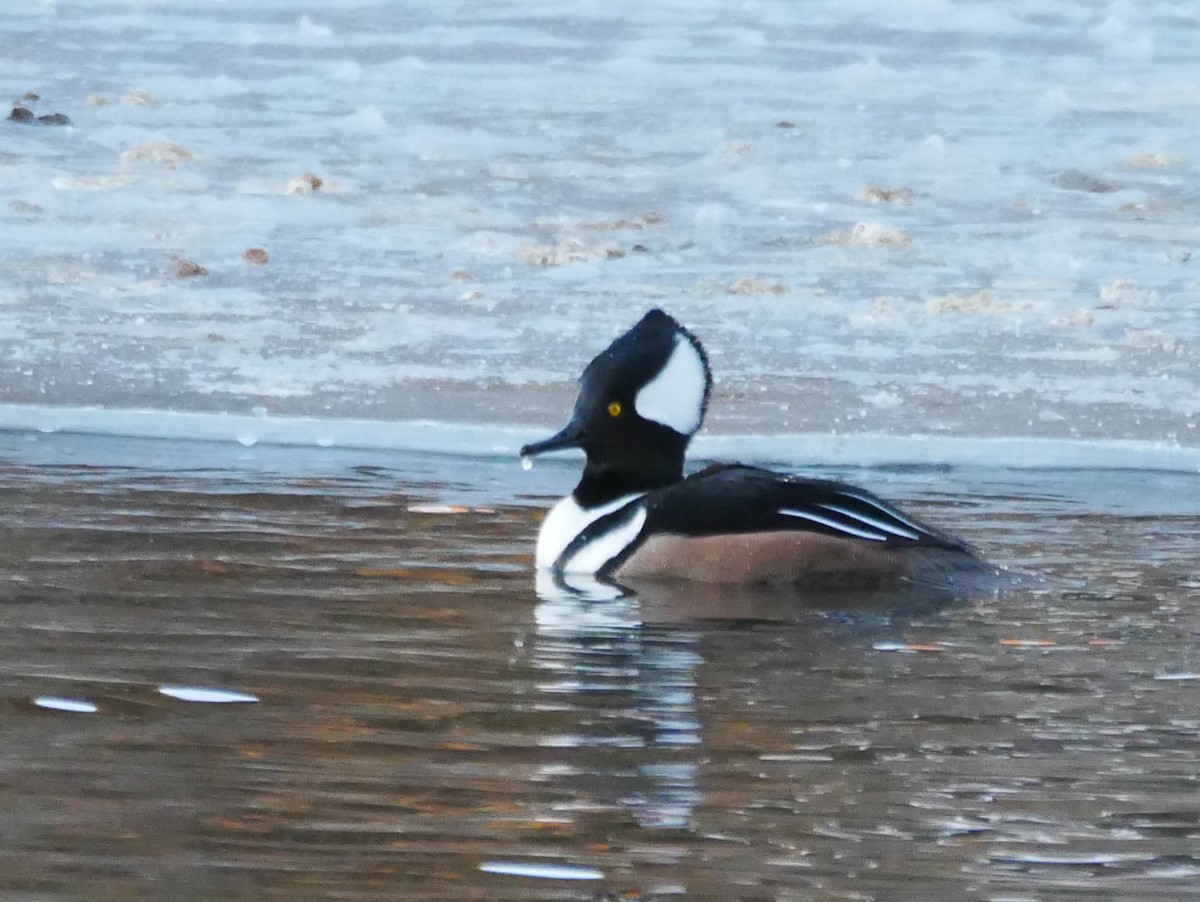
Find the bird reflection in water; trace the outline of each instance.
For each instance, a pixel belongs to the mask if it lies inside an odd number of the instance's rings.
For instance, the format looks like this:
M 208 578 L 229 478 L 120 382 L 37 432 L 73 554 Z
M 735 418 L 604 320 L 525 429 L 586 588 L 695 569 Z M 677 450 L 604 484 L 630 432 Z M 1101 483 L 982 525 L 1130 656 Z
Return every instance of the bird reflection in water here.
M 699 786 L 704 714 L 701 687 L 707 647 L 717 655 L 720 634 L 761 624 L 781 625 L 839 621 L 875 627 L 901 617 L 933 612 L 966 596 L 963 587 L 908 585 L 875 591 L 805 592 L 796 588 L 674 582 L 625 586 L 587 576 L 542 572 L 537 573 L 536 637 L 533 661 L 548 677 L 537 686 L 546 704 L 573 712 L 572 731 L 544 738 L 543 746 L 563 750 L 562 758 L 543 768 L 548 777 L 570 775 L 598 810 L 628 809 L 642 828 L 689 829 L 702 796 Z

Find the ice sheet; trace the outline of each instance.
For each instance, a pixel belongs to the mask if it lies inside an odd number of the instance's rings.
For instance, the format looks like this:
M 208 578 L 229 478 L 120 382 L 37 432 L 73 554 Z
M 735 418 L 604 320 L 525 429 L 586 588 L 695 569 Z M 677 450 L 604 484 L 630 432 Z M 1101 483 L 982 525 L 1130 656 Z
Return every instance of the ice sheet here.
M 731 436 L 825 436 L 846 454 L 888 436 L 898 442 L 1020 438 L 1080 443 L 1094 449 L 1152 448 L 1191 459 L 1198 440 L 1195 139 L 1200 11 L 1182 2 L 883 2 L 598 2 L 345 2 L 309 8 L 281 0 L 177 6 L 139 2 L 54 3 L 0 9 L 0 84 L 35 115 L 67 114 L 71 126 L 0 121 L 0 403 L 439 424 L 561 424 L 581 365 L 652 304 L 685 320 L 709 347 L 718 378 L 708 431 Z

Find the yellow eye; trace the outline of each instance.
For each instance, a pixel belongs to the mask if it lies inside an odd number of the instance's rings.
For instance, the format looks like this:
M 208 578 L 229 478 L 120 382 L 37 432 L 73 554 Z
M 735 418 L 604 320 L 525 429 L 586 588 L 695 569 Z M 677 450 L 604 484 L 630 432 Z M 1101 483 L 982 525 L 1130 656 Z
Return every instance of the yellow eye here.
M 613 401 L 608 405 L 607 410 L 611 417 L 618 417 L 622 412 L 622 406 L 618 401 Z

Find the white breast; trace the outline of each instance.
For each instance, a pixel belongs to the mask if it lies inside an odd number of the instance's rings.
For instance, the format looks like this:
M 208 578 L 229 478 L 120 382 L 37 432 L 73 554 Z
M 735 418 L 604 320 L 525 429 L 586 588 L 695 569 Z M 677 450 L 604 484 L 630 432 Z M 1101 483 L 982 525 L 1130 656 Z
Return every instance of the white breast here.
M 539 533 L 536 552 L 536 565 L 538 569 L 550 569 L 559 563 L 559 559 L 570 543 L 589 525 L 601 517 L 618 510 L 642 497 L 644 493 L 634 493 L 594 508 L 582 508 L 571 495 L 558 503 L 547 516 Z M 563 569 L 570 572 L 594 573 L 636 539 L 646 518 L 644 506 L 636 505 L 630 509 L 629 518 L 573 553 L 570 559 L 561 563 Z

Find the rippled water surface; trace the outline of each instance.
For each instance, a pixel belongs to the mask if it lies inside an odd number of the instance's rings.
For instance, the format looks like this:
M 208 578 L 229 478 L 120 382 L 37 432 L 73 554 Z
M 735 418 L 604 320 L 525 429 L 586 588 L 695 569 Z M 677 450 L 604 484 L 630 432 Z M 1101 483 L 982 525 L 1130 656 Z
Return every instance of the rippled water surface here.
M 0 890 L 7 899 L 158 898 L 900 900 L 1193 898 L 1200 875 L 1195 550 L 1197 476 L 1110 472 L 864 471 L 847 474 L 977 543 L 996 562 L 1036 569 L 1043 579 L 954 603 L 839 612 L 831 600 L 660 593 L 608 604 L 536 595 L 529 557 L 540 508 L 571 483 L 572 463 L 522 472 L 513 461 L 172 445 L 133 441 L 8 436 L 0 448 L 0 551 L 2 720 Z

